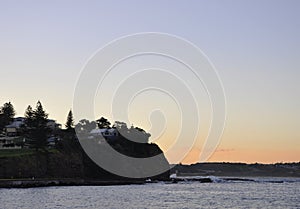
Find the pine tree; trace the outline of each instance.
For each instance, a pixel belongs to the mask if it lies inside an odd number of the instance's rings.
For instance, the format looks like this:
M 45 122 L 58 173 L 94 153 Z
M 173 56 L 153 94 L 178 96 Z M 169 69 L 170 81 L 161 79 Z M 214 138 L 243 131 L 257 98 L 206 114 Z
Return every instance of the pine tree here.
M 27 143 L 31 148 L 35 148 L 36 150 L 40 149 L 44 149 L 46 148 L 48 143 L 47 141 L 49 134 L 49 129 L 47 126 L 47 121 L 48 115 L 44 110 L 42 105 L 40 101 L 38 101 L 35 110 L 32 110 L 31 106 L 28 106 L 25 113 L 25 118 L 26 116 L 25 123 L 25 128 L 26 130 L 24 131 L 27 138 Z
M 5 103 L 0 109 L 1 114 L 3 114 L 7 116 L 9 118 L 13 118 L 15 115 L 15 111 L 13 105 L 12 106 L 11 102 L 7 102 L 9 103 Z
M 67 119 L 65 126 L 67 130 L 72 130 L 74 127 L 74 120 L 72 110 L 70 110 L 68 114 Z
M 46 119 L 48 119 L 48 115 L 44 110 L 42 105 L 40 101 L 38 101 L 36 107 L 35 111 L 34 109 L 33 119 L 36 124 L 38 127 L 42 127 L 46 126 L 48 120 Z
M 34 112 L 31 106 L 29 105 L 25 111 L 25 115 L 24 113 L 25 118 L 25 122 L 28 126 L 32 126 L 33 120 Z
M 9 102 L 7 103 L 6 103 L 1 107 L 0 108 L 0 131 L 7 125 L 11 123 L 12 122 L 15 115 L 15 111 L 13 105 Z

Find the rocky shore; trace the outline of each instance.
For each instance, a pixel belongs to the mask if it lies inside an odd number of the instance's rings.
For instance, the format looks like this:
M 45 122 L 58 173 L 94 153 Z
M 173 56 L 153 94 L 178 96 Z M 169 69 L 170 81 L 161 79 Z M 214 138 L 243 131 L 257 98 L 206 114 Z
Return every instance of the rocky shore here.
M 75 179 L 39 179 L 35 180 L 31 179 L 15 179 L 13 180 L 0 180 L 0 188 L 26 188 L 37 187 L 58 186 L 102 186 L 121 185 L 140 184 L 144 184 L 145 182 L 146 181 L 138 180 L 123 181 L 119 180 L 107 180 L 105 181 L 101 180 L 97 180 Z

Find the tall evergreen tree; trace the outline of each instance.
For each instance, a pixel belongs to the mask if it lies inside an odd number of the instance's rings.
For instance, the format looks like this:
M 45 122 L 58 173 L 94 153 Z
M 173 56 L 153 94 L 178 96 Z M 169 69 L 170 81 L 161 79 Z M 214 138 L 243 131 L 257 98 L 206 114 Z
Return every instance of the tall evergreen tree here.
M 40 101 L 38 101 L 36 107 L 35 111 L 34 109 L 33 119 L 36 124 L 39 128 L 40 125 L 42 127 L 46 125 L 48 120 L 46 119 L 48 119 L 48 115 L 44 110 L 42 105 Z
M 32 126 L 33 120 L 34 112 L 31 106 L 29 105 L 25 111 L 25 115 L 24 113 L 25 118 L 25 122 L 29 127 Z
M 31 148 L 35 148 L 36 150 L 40 149 L 44 149 L 46 148 L 48 143 L 47 141 L 49 134 L 49 129 L 47 126 L 47 121 L 48 115 L 44 110 L 42 105 L 40 101 L 38 101 L 35 110 L 32 110 L 31 106 L 28 106 L 25 113 L 25 127 L 26 131 L 25 131 L 27 138 L 27 143 Z
M 7 102 L 9 103 L 5 103 L 0 109 L 0 112 L 5 115 L 9 118 L 13 118 L 15 115 L 15 111 L 13 105 L 12 106 L 11 102 Z
M 0 106 L 0 131 L 3 130 L 4 127 L 12 122 L 15 115 L 15 111 L 13 105 L 12 106 L 11 102 L 9 102 L 5 103 L 1 108 Z
M 67 130 L 72 130 L 74 127 L 74 120 L 72 110 L 70 110 L 68 114 L 67 119 L 65 126 Z

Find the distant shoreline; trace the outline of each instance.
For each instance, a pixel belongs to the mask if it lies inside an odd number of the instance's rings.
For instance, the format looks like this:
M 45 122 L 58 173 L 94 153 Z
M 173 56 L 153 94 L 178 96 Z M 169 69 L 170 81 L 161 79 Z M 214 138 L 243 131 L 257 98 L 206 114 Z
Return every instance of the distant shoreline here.
M 171 168 L 171 174 L 177 174 L 177 176 L 214 176 L 227 177 L 225 176 L 232 177 L 300 177 L 300 163 L 298 162 L 296 163 L 287 163 L 265 164 L 261 164 L 255 163 L 257 164 L 235 163 L 200 163 L 188 165 L 184 165 L 180 164 L 175 166 Z

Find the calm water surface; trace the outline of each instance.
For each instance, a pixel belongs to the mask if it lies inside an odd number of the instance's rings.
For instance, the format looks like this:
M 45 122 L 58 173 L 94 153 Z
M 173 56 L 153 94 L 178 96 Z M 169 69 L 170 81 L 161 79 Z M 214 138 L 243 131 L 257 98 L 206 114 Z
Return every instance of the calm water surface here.
M 174 184 L 156 183 L 141 185 L 113 186 L 85 186 L 63 187 L 30 188 L 26 189 L 0 189 L 0 208 L 6 209 L 15 208 L 107 208 L 300 208 L 300 179 L 284 179 L 284 183 L 277 183 L 271 182 L 275 179 L 256 179 L 256 182 L 232 182 L 204 183 L 190 182 Z

